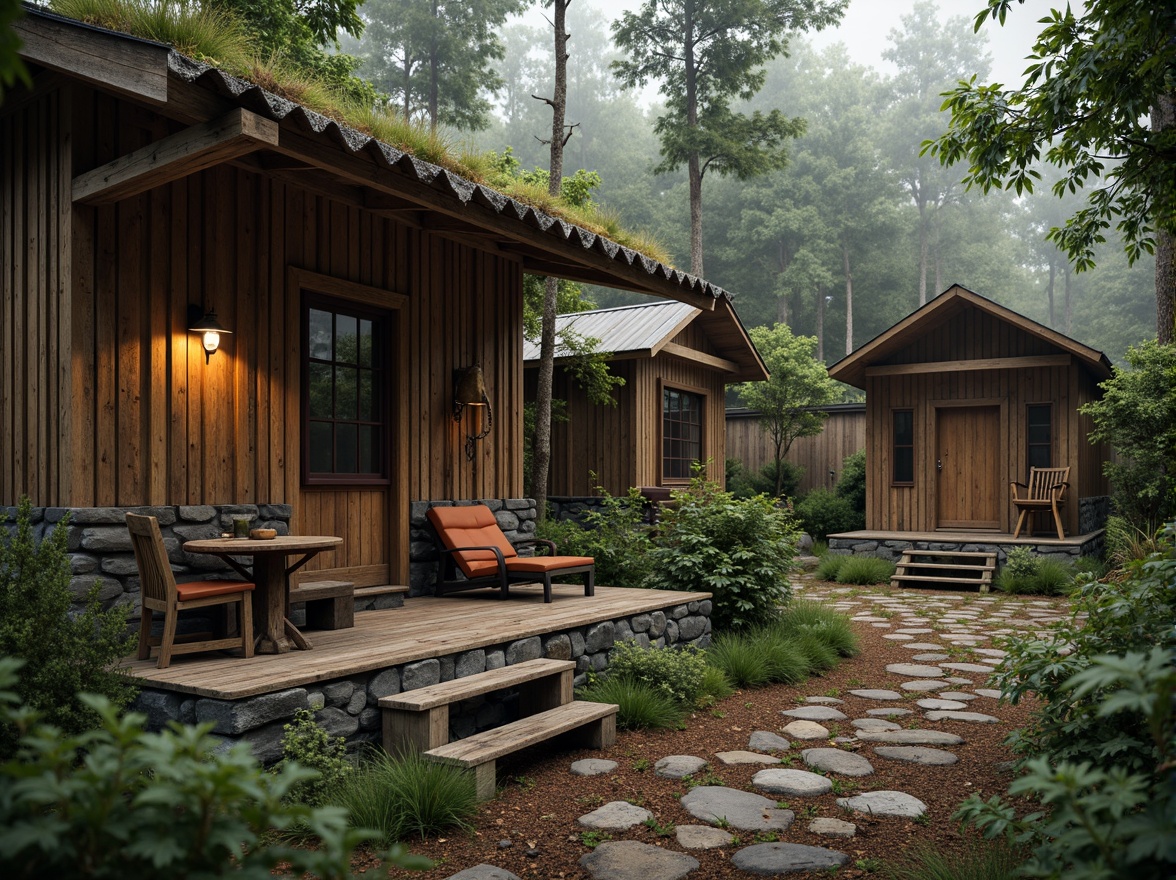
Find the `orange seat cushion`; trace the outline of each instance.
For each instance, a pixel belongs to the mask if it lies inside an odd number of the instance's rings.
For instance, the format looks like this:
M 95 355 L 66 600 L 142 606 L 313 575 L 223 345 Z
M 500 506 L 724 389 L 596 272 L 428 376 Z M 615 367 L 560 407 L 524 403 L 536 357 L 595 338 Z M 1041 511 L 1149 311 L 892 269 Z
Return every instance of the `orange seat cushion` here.
M 434 507 L 429 509 L 426 514 L 447 549 L 455 550 L 465 547 L 497 547 L 507 561 L 517 557 L 517 552 L 498 525 L 493 513 L 484 505 L 465 505 L 453 507 Z M 453 554 L 459 566 L 468 578 L 497 573 L 497 559 L 492 550 L 472 550 Z
M 522 572 L 541 573 L 550 572 L 554 573 L 561 569 L 594 566 L 594 558 L 577 556 L 540 556 L 538 557 L 520 557 L 507 561 L 506 568 L 511 572 Z
M 202 581 L 183 583 L 176 583 L 179 602 L 187 601 L 237 593 L 253 591 L 255 587 L 254 583 L 219 580 L 217 581 Z

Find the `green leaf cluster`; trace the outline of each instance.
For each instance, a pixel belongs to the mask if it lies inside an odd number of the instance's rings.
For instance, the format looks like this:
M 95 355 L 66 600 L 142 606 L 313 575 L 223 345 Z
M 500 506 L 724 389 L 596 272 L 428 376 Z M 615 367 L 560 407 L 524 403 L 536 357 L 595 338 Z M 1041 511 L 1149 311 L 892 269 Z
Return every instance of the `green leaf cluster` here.
M 787 578 L 795 557 L 797 533 L 792 517 L 767 496 L 739 499 L 698 473 L 687 488 L 671 492 L 672 502 L 663 510 L 654 547 L 648 554 L 651 572 L 647 585 L 658 589 L 711 592 L 713 597 L 712 622 L 717 629 L 742 629 L 771 618 L 790 597 L 792 588 Z
M 293 721 L 283 726 L 282 752 L 283 756 L 278 769 L 292 763 L 314 771 L 316 775 L 296 783 L 287 796 L 293 801 L 316 807 L 329 803 L 354 770 L 354 766 L 347 754 L 344 737 L 332 737 L 316 721 L 314 713 L 307 709 L 300 709 L 295 713 Z
M 641 586 L 653 572 L 649 553 L 653 548 L 652 534 L 645 517 L 647 503 L 637 488 L 631 488 L 626 496 L 614 496 L 598 486 L 601 497 L 599 508 L 585 512 L 582 526 L 570 521 L 556 522 L 548 518 L 539 527 L 539 536 L 554 541 L 562 554 L 590 556 L 595 560 L 596 581 L 600 583 L 623 586 Z
M 145 716 L 134 712 L 122 716 L 104 696 L 79 696 L 99 720 L 97 728 L 72 735 L 37 720 L 35 709 L 21 702 L 15 691 L 19 661 L 4 657 L 0 662 L 0 722 L 22 733 L 18 754 L 0 767 L 0 860 L 10 878 L 216 877 L 269 878 L 278 866 L 298 877 L 307 874 L 329 880 L 349 878 L 352 849 L 373 834 L 350 826 L 346 812 L 337 808 L 313 808 L 287 801 L 292 787 L 315 774 L 292 763 L 276 774 L 265 773 L 243 743 L 225 751 L 208 726 L 186 727 L 176 724 L 161 733 L 144 732 Z M 273 832 L 296 827 L 307 827 L 321 842 L 312 849 L 277 843 Z M 429 867 L 427 860 L 412 858 L 398 847 L 386 855 L 390 865 Z
M 686 706 L 692 707 L 697 706 L 702 696 L 707 664 L 705 653 L 692 646 L 657 648 L 643 648 L 634 642 L 618 642 L 612 650 L 609 659 L 609 675 L 627 677 L 645 684 Z
M 795 514 L 802 529 L 816 540 L 825 540 L 830 534 L 864 528 L 864 513 L 857 511 L 849 500 L 836 492 L 820 488 L 811 491 L 794 506 Z
M 21 700 L 44 714 L 45 720 L 69 734 L 80 734 L 99 720 L 91 704 L 77 699 L 78 692 L 101 694 L 119 709 L 129 705 L 137 692 L 136 681 L 119 668 L 120 661 L 129 654 L 134 642 L 127 629 L 127 609 L 119 606 L 104 610 L 99 599 L 100 584 L 95 583 L 83 598 L 81 613 L 70 614 L 74 600 L 65 520 L 36 540 L 29 498 L 23 498 L 16 510 L 14 528 L 0 523 L 0 656 L 10 656 L 26 661 L 26 672 L 17 686 Z M 0 759 L 12 754 L 16 746 L 15 729 L 0 726 Z

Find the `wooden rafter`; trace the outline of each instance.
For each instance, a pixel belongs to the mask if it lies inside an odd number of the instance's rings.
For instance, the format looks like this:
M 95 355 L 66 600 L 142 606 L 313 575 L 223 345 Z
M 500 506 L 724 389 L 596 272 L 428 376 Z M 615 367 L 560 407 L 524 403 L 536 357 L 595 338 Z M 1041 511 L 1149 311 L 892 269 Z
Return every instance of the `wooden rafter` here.
M 1045 367 L 1069 366 L 1072 359 L 1069 354 L 1062 355 L 1047 355 L 930 362 L 872 366 L 865 368 L 864 374 L 868 377 L 956 372 L 981 370 L 1026 369 Z
M 660 353 L 703 364 L 726 372 L 735 373 L 740 372 L 740 365 L 732 361 L 675 343 L 667 342 L 660 348 Z
M 195 125 L 73 178 L 73 201 L 89 204 L 109 204 L 138 194 L 257 150 L 277 146 L 279 124 L 238 107 L 214 121 Z

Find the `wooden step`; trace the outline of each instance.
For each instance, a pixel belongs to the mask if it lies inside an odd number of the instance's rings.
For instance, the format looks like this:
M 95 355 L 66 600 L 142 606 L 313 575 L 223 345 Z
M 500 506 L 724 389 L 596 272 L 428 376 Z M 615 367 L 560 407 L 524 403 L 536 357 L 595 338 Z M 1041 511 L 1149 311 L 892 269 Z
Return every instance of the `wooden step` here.
M 615 721 L 618 705 L 580 701 L 566 704 L 532 716 L 424 752 L 426 758 L 433 761 L 474 770 L 478 801 L 491 799 L 495 792 L 497 759 L 572 731 L 581 731 L 582 747 L 605 748 L 615 743 Z
M 994 554 L 982 551 L 962 551 L 940 550 L 928 550 L 908 549 L 902 551 L 904 555 L 919 556 L 953 557 L 974 558 L 987 558 L 993 556 Z
M 936 569 L 980 571 L 995 571 L 996 568 L 995 563 L 980 565 L 966 565 L 939 563 L 930 562 L 926 563 L 904 561 L 904 567 L 909 568 Z
M 977 551 L 917 550 L 904 550 L 891 579 L 891 587 L 900 587 L 904 584 L 933 584 L 978 586 L 981 593 L 989 592 L 993 575 L 996 569 L 996 553 Z M 937 574 L 919 574 L 915 572 L 937 572 Z M 963 576 L 970 572 L 974 577 Z M 928 561 L 915 561 L 921 559 Z
M 324 580 L 312 582 L 303 582 L 291 587 L 288 596 L 287 607 L 296 603 L 306 603 L 306 629 L 336 630 L 354 627 L 354 583 L 347 581 Z
M 536 659 L 456 679 L 446 682 L 380 698 L 378 702 L 381 708 L 395 708 L 421 711 L 503 689 L 548 676 L 575 669 L 576 662 L 569 660 Z
M 912 575 L 899 575 L 897 574 L 892 576 L 891 581 L 898 581 L 919 582 L 930 583 L 953 583 L 974 585 L 986 582 L 984 578 L 948 577 L 922 576 Z
M 357 587 L 354 592 L 355 599 L 362 599 L 371 598 L 382 595 L 395 594 L 407 594 L 410 588 L 405 585 L 381 585 L 375 586 Z

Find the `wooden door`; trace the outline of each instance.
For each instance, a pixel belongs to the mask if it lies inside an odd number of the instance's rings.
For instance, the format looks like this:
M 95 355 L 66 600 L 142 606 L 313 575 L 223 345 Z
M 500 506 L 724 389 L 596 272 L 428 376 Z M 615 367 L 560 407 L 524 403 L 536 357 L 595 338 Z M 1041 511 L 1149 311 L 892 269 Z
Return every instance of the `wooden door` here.
M 998 529 L 1000 525 L 1000 406 L 937 407 L 937 527 L 957 529 Z

